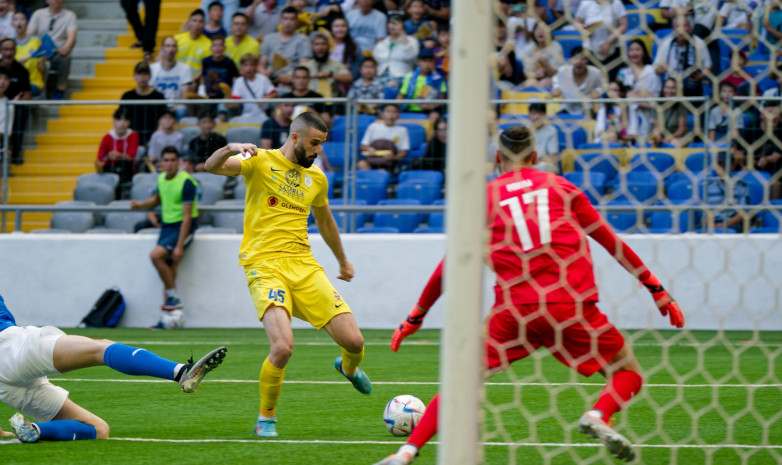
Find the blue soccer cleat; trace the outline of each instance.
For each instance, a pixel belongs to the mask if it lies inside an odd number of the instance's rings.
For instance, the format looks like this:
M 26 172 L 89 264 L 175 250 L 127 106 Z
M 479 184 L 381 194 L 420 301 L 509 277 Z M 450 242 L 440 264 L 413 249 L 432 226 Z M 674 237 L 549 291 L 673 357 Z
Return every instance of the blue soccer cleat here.
M 37 425 L 30 422 L 20 413 L 15 413 L 9 420 L 14 433 L 19 440 L 24 443 L 34 443 L 39 441 L 40 437 L 40 431 Z
M 276 416 L 270 419 L 262 420 L 258 420 L 256 424 L 255 435 L 261 437 L 277 437 L 278 435 L 276 428 Z
M 334 365 L 335 369 L 349 380 L 358 391 L 364 394 L 370 394 L 372 391 L 372 385 L 370 380 L 364 371 L 357 367 L 355 374 L 352 376 L 346 374 L 343 369 L 341 356 L 338 356 L 335 360 Z
M 177 297 L 170 296 L 166 298 L 164 303 L 161 307 L 162 310 L 170 311 L 171 310 L 179 309 L 183 308 L 183 304 L 181 300 Z
M 185 365 L 183 371 L 179 377 L 178 381 L 183 391 L 187 393 L 195 392 L 206 374 L 215 369 L 220 365 L 225 358 L 227 351 L 226 347 L 218 347 L 207 354 L 195 363 L 190 359 L 189 363 Z

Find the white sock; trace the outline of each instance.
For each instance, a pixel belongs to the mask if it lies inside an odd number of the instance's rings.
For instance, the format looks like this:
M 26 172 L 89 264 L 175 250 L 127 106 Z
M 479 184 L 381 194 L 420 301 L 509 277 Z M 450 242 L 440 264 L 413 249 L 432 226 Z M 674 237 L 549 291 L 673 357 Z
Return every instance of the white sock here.
M 176 381 L 176 378 L 180 371 L 184 366 L 184 364 L 179 363 L 175 366 L 174 371 L 174 378 Z
M 598 418 L 603 419 L 603 413 L 601 410 L 597 409 L 592 409 L 585 413 Z
M 417 453 L 418 453 L 418 449 L 416 445 L 405 443 L 407 444 L 405 444 L 399 448 L 398 453 L 399 455 L 406 453 L 410 454 L 411 457 L 416 457 Z
M 258 421 L 262 421 L 274 419 L 276 418 L 276 415 L 271 417 L 267 417 L 262 414 L 259 413 L 258 417 Z
M 166 289 L 165 292 L 167 297 L 172 298 L 176 298 L 177 296 L 176 289 Z

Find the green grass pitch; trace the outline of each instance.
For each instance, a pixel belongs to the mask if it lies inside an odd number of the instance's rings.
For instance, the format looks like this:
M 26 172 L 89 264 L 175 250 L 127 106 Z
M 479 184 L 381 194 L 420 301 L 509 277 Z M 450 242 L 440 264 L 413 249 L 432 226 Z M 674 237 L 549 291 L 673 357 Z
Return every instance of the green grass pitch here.
M 196 394 L 183 394 L 175 383 L 123 375 L 104 367 L 87 369 L 53 378 L 53 382 L 71 391 L 71 399 L 105 419 L 111 427 L 111 440 L 29 444 L 0 442 L 0 464 L 276 464 L 371 464 L 396 450 L 402 439 L 392 437 L 382 425 L 382 411 L 387 401 L 398 394 L 413 394 L 428 402 L 438 389 L 439 331 L 424 330 L 409 339 L 396 354 L 388 348 L 391 331 L 364 331 L 367 347 L 363 367 L 374 382 L 374 392 L 368 396 L 360 394 L 332 368 L 339 351 L 325 332 L 295 330 L 296 343 L 278 408 L 278 439 L 265 441 L 252 435 L 258 408 L 258 372 L 269 347 L 262 329 L 190 329 L 166 332 L 136 329 L 66 330 L 68 333 L 110 339 L 142 347 L 181 362 L 192 354 L 197 358 L 216 345 L 227 345 L 229 352 L 224 364 L 207 378 Z M 638 445 L 638 464 L 776 464 L 782 461 L 782 333 L 698 332 L 625 332 L 644 371 L 645 387 L 629 409 L 617 415 L 616 427 Z M 486 464 L 534 464 L 615 463 L 599 446 L 577 433 L 577 418 L 596 400 L 603 382 L 602 377 L 582 378 L 561 365 L 543 350 L 487 381 L 483 455 Z M 424 448 L 416 464 L 436 464 L 436 444 Z M 15 412 L 0 404 L 0 426 L 8 431 L 6 420 Z

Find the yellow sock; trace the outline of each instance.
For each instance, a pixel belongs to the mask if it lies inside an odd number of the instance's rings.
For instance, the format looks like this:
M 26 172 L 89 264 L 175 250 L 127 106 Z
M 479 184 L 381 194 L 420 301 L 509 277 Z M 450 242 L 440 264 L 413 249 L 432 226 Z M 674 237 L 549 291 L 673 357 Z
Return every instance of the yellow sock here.
M 364 349 L 363 346 L 361 352 L 357 353 L 353 353 L 349 352 L 343 348 L 341 348 L 343 369 L 345 373 L 351 376 L 355 374 L 357 368 L 363 359 L 364 357 Z
M 263 363 L 259 378 L 260 394 L 260 413 L 264 416 L 269 418 L 275 416 L 275 409 L 279 399 L 284 378 L 285 368 L 279 368 L 273 365 L 267 357 Z

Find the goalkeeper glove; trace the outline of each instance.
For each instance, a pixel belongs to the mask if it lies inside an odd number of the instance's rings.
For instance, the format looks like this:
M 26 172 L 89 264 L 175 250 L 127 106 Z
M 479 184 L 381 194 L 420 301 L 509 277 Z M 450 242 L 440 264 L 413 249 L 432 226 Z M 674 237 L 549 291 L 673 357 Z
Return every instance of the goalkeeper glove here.
M 684 316 L 678 304 L 670 294 L 664 289 L 659 280 L 654 274 L 650 273 L 648 278 L 644 279 L 642 282 L 652 295 L 660 311 L 663 316 L 669 316 L 671 324 L 678 328 L 683 327 L 685 321 Z
M 405 321 L 403 321 L 395 331 L 392 337 L 391 344 L 391 350 L 395 352 L 397 351 L 401 343 L 404 338 L 415 333 L 420 328 L 426 313 L 417 304 L 411 312 Z

